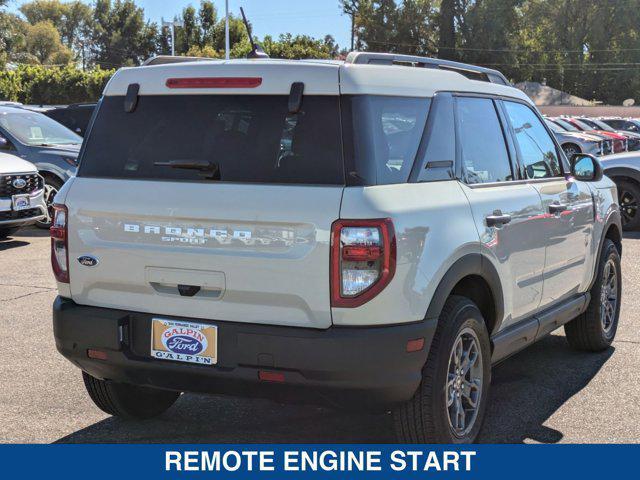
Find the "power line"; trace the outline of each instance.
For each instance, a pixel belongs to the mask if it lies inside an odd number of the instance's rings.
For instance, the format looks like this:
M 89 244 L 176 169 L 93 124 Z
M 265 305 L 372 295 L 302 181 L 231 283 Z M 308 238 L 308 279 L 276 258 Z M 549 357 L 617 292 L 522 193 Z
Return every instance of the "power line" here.
M 563 50 L 561 49 L 551 50 L 519 49 L 498 49 L 484 48 L 462 47 L 453 47 L 445 49 L 449 51 L 476 51 L 481 52 L 526 53 L 532 54 L 549 53 L 580 53 L 584 54 L 595 53 L 626 52 L 636 51 L 640 52 L 640 48 L 599 49 L 591 49 L 587 48 L 583 50 Z M 396 42 L 389 42 L 370 40 L 362 40 L 368 44 L 373 44 L 391 46 L 424 47 L 422 44 L 415 44 Z

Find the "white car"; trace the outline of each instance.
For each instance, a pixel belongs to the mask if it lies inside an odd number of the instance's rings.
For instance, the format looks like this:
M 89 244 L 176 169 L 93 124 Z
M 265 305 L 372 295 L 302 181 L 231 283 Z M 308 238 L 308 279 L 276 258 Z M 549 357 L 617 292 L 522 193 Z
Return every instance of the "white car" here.
M 564 325 L 572 347 L 595 352 L 609 347 L 615 335 L 620 307 L 621 228 L 614 183 L 604 176 L 599 161 L 586 153 L 567 158 L 530 99 L 495 71 L 428 58 L 352 52 L 345 62 L 266 60 L 202 61 L 120 69 L 109 81 L 85 141 L 79 171 L 56 195 L 52 228 L 52 263 L 60 293 L 52 309 L 57 350 L 81 369 L 88 394 L 99 408 L 115 416 L 144 418 L 161 414 L 185 391 L 262 396 L 394 411 L 399 439 L 406 442 L 471 442 L 477 437 L 489 398 L 491 366 Z
M 4 239 L 20 228 L 31 225 L 46 218 L 47 210 L 44 198 L 44 180 L 39 174 L 35 165 L 16 156 L 0 152 L 0 239 Z

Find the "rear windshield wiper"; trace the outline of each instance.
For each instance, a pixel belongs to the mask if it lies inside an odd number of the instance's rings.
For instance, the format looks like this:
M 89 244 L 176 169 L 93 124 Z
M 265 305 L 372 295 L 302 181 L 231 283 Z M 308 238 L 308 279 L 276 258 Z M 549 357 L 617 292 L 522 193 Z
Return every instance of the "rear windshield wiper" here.
M 220 180 L 220 174 L 218 165 L 210 161 L 188 160 L 172 160 L 168 161 L 160 161 L 154 162 L 154 166 L 160 166 L 173 168 L 177 169 L 198 170 L 205 179 Z

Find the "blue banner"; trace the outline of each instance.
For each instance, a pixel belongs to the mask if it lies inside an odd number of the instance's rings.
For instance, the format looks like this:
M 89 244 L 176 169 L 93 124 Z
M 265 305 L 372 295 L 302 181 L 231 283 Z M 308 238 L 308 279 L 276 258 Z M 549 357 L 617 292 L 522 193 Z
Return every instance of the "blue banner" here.
M 48 478 L 59 475 L 68 478 L 99 479 L 198 478 L 314 479 L 358 479 L 362 478 L 383 479 L 440 478 L 508 479 L 589 478 L 605 479 L 638 474 L 632 465 L 640 454 L 640 445 L 486 445 L 452 446 L 408 445 L 0 445 L 1 478 Z

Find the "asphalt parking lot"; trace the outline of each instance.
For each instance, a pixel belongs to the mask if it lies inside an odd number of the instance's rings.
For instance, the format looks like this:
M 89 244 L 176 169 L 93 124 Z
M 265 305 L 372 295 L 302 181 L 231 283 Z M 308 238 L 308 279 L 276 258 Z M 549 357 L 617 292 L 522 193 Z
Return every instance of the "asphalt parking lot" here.
M 96 408 L 85 393 L 79 370 L 57 354 L 52 334 L 51 305 L 56 294 L 49 264 L 49 239 L 47 233 L 29 228 L 0 244 L 0 442 L 95 442 L 102 443 L 135 442 L 155 443 L 164 442 L 252 443 L 269 442 L 338 443 L 342 442 L 381 443 L 394 441 L 391 415 L 356 414 L 313 407 L 282 405 L 266 401 L 186 394 L 159 419 L 141 422 L 127 422 L 109 417 Z M 640 383 L 637 378 L 640 367 L 640 297 L 636 293 L 640 280 L 640 235 L 631 235 L 624 239 L 623 269 L 624 285 L 621 320 L 616 341 L 608 351 L 598 354 L 577 353 L 569 349 L 561 330 L 494 369 L 491 403 L 480 441 L 507 443 L 573 443 L 640 442 Z

